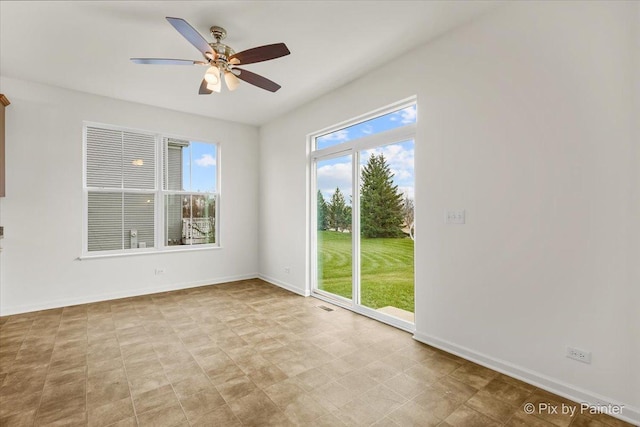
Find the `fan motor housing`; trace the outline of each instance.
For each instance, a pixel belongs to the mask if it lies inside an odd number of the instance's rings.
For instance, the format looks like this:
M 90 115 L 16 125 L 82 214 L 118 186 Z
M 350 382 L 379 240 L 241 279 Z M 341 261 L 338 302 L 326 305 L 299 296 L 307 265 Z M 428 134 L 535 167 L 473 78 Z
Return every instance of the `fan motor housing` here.
M 214 42 L 216 43 L 209 43 L 212 49 L 216 52 L 219 57 L 223 57 L 227 61 L 229 57 L 235 53 L 235 51 L 230 47 L 229 46 L 219 42 Z

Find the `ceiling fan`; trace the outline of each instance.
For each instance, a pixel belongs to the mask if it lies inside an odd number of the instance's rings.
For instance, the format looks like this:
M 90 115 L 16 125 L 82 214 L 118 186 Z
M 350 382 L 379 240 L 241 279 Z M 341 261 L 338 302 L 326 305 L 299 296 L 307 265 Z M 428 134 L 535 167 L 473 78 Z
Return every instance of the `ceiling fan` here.
M 291 54 L 285 43 L 279 43 L 261 46 L 236 53 L 232 48 L 220 42 L 226 37 L 226 29 L 214 25 L 210 28 L 211 34 L 217 42 L 210 43 L 187 22 L 180 18 L 167 17 L 168 22 L 203 55 L 204 61 L 176 59 L 152 58 L 130 58 L 135 64 L 143 64 L 176 65 L 204 65 L 209 67 L 200 86 L 199 94 L 203 95 L 221 91 L 222 85 L 222 79 L 224 79 L 228 89 L 232 91 L 236 89 L 240 83 L 238 79 L 272 92 L 279 90 L 282 86 L 262 76 L 238 67 L 238 65 L 245 65 L 274 59 Z

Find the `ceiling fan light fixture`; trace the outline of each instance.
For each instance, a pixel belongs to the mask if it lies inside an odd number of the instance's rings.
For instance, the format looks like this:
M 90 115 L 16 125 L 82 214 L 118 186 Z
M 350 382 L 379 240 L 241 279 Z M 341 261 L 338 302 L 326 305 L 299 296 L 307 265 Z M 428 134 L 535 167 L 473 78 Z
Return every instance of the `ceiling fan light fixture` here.
M 213 91 L 220 94 L 222 86 L 221 81 L 219 78 L 218 81 L 215 83 L 208 83 L 206 87 L 209 90 Z
M 239 85 L 239 80 L 236 76 L 236 75 L 229 71 L 224 72 L 225 82 L 227 86 L 230 91 L 234 91 Z
M 215 85 L 220 83 L 220 72 L 218 68 L 214 66 L 213 66 L 209 68 L 205 74 L 204 79 L 207 81 L 208 85 Z

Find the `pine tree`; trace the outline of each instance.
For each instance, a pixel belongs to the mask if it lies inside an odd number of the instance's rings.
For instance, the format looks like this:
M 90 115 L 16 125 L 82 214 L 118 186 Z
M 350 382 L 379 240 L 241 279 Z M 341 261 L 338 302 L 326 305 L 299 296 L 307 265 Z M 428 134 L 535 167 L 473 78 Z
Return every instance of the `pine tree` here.
M 362 170 L 362 182 L 360 190 L 361 232 L 363 236 L 368 238 L 385 237 L 402 237 L 403 211 L 402 195 L 398 190 L 398 186 L 393 184 L 393 174 L 390 169 L 383 154 L 370 156 L 367 163 Z
M 328 207 L 326 202 L 320 190 L 318 190 L 317 195 L 317 230 L 326 230 L 328 226 L 327 221 L 327 211 Z
M 351 209 L 346 205 L 344 197 L 338 186 L 331 198 L 331 199 L 327 206 L 327 217 L 328 227 L 336 230 L 337 231 L 341 231 L 347 227 L 347 217 L 350 213 Z

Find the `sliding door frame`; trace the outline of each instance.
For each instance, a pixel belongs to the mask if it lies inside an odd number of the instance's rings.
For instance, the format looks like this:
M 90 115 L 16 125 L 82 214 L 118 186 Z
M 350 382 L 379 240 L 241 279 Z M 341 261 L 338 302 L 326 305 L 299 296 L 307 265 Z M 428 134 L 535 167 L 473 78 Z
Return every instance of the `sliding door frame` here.
M 374 117 L 380 116 L 415 104 L 415 97 L 373 113 L 366 117 L 357 119 L 317 132 L 308 136 L 308 142 L 310 149 L 308 168 L 310 172 L 309 201 L 310 224 L 309 231 L 309 254 L 310 258 L 308 275 L 312 296 L 358 313 L 372 318 L 409 332 L 415 332 L 415 324 L 361 305 L 360 296 L 360 269 L 361 265 L 360 254 L 360 199 L 359 194 L 361 177 L 360 170 L 360 155 L 361 151 L 412 140 L 415 145 L 416 133 L 416 122 L 393 129 L 373 134 L 318 150 L 314 150 L 316 137 L 360 123 Z M 347 298 L 324 291 L 318 288 L 318 271 L 317 206 L 317 165 L 319 161 L 345 156 L 350 154 L 352 165 L 352 226 L 351 230 L 352 252 L 352 296 L 351 301 Z M 415 292 L 415 276 L 414 278 L 414 294 Z

